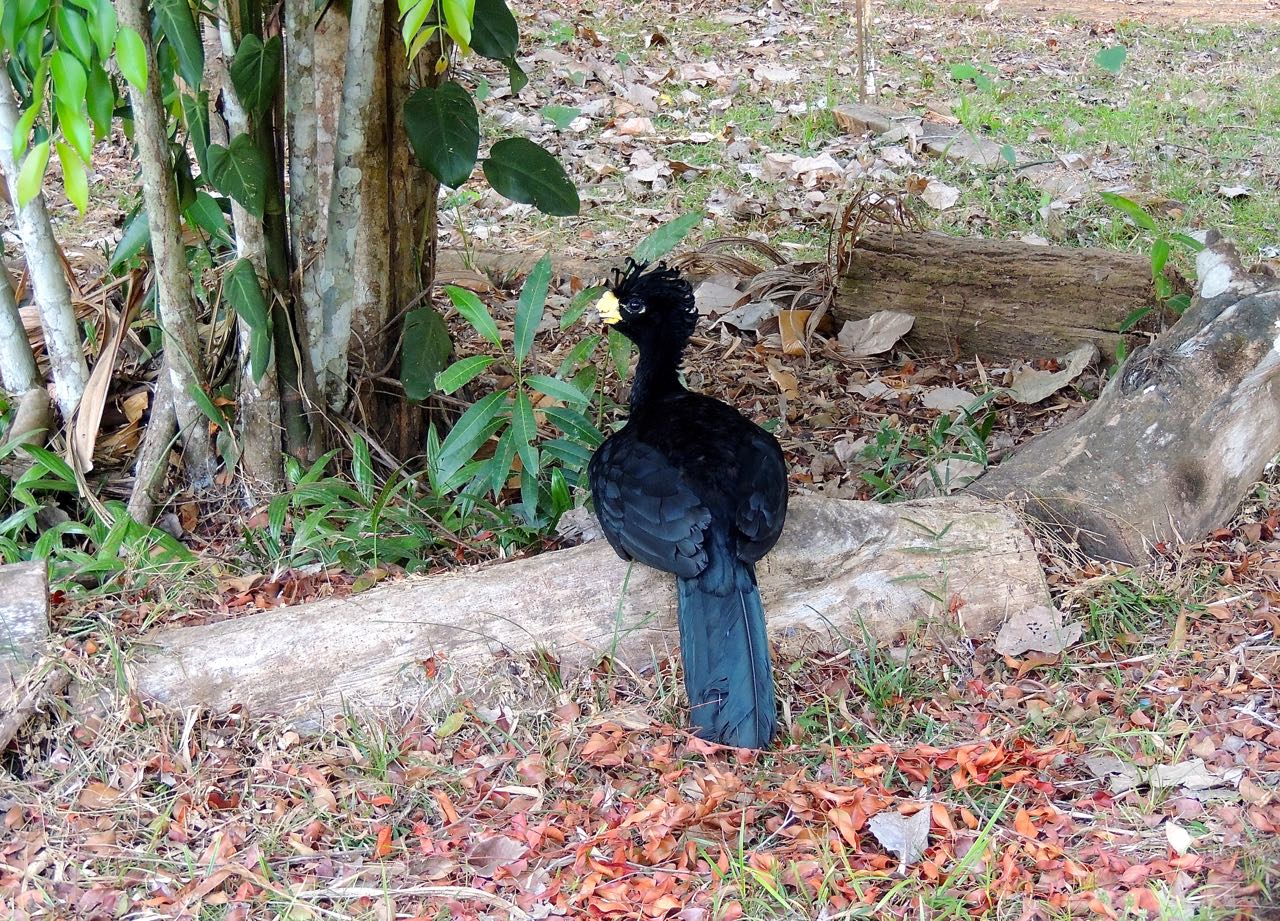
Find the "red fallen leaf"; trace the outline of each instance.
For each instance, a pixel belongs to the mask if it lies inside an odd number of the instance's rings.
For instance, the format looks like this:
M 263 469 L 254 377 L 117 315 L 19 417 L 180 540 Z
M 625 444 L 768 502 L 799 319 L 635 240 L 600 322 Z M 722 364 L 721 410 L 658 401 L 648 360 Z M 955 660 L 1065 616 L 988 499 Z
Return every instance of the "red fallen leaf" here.
M 392 805 L 394 803 L 394 799 L 390 796 L 385 794 L 381 794 L 374 797 L 370 801 L 370 803 L 375 806 L 383 807 Z
M 831 808 L 826 814 L 828 821 L 836 828 L 840 835 L 850 847 L 859 848 L 859 838 L 852 810 L 845 808 Z
M 738 901 L 734 900 L 727 903 L 723 908 L 719 916 L 722 921 L 737 921 L 744 916 L 744 910 L 742 904 Z
M 376 843 L 372 853 L 373 859 L 381 859 L 391 854 L 392 830 L 390 826 L 380 826 L 377 833 Z
M 219 791 L 215 789 L 210 791 L 207 798 L 207 803 L 209 807 L 215 810 L 229 809 L 236 808 L 240 803 L 242 797 L 237 793 L 225 796 Z
M 1098 914 L 1114 919 L 1118 917 L 1115 911 L 1103 902 L 1095 895 L 1089 895 L 1087 902 L 1089 908 Z
M 617 750 L 617 742 L 599 731 L 592 734 L 589 740 L 584 746 L 582 750 L 582 756 L 588 758 L 594 755 L 605 754 L 610 754 Z
M 1038 835 L 1036 827 L 1029 814 L 1024 808 L 1018 808 L 1015 815 L 1014 822 L 1014 828 L 1021 835 L 1030 839 L 1035 839 Z

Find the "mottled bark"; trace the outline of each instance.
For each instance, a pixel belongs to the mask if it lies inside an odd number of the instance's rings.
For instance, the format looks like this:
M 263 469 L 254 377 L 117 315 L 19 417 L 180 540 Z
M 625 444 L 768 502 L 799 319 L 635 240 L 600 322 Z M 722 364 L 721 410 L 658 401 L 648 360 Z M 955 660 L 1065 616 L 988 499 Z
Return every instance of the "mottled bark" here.
M 0 66 L 0 169 L 6 180 L 9 198 L 12 203 L 45 339 L 45 347 L 54 383 L 56 400 L 64 420 L 70 420 L 82 397 L 88 378 L 88 370 L 81 344 L 69 288 L 42 194 L 20 207 L 17 185 L 20 167 L 13 148 L 14 130 L 19 118 L 15 93 L 6 70 Z M 14 373 L 15 381 L 27 376 L 31 387 L 39 382 L 29 380 L 20 346 L 5 329 L 8 315 L 0 321 L 0 342 L 5 343 L 2 357 L 8 365 L 11 348 L 19 364 Z M 7 368 L 4 380 L 8 387 L 9 373 Z
M 163 368 L 152 393 L 151 406 L 144 437 L 136 455 L 133 481 L 127 505 L 128 516 L 140 524 L 149 525 L 155 518 L 157 508 L 164 500 L 164 490 L 170 455 L 177 433 L 177 420 L 169 385 L 170 375 Z
M 144 38 L 149 78 L 145 91 L 130 87 L 135 133 L 143 182 L 143 198 L 148 217 L 157 288 L 157 307 L 164 338 L 165 364 L 169 377 L 170 391 L 179 427 L 186 470 L 193 486 L 202 490 L 212 483 L 216 463 L 206 419 L 191 394 L 205 386 L 194 299 L 181 234 L 177 196 L 172 176 L 165 117 L 146 1 L 142 0 L 119 0 L 116 5 L 122 25 L 131 28 Z
M 0 274 L 0 383 L 8 393 L 18 394 L 42 386 L 42 382 L 31 346 L 23 324 L 13 289 L 10 284 L 7 271 Z
M 993 498 L 1012 498 L 1091 555 L 1134 563 L 1144 559 L 1152 543 L 1197 540 L 1227 521 L 1280 448 L 1280 280 L 1244 272 L 1231 245 L 1218 241 L 1197 257 L 1198 291 L 1192 306 L 1170 330 L 1132 355 L 1083 417 L 1040 436 L 975 483 L 969 491 Z

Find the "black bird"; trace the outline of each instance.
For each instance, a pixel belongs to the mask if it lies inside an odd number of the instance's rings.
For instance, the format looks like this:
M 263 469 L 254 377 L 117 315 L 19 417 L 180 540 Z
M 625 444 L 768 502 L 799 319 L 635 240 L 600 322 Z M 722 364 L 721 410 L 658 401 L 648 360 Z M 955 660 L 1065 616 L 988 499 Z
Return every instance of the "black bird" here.
M 782 531 L 787 505 L 787 476 L 783 454 L 775 438 L 722 401 L 688 391 L 678 379 L 683 353 L 698 318 L 692 287 L 675 269 L 628 260 L 597 305 L 602 319 L 635 343 L 639 352 L 627 424 L 604 441 L 591 460 L 588 479 L 604 535 L 620 556 L 677 575 L 678 618 L 685 682 L 694 725 L 703 738 L 731 747 L 767 748 L 776 732 L 777 716 L 763 608 L 753 565 L 773 547 Z

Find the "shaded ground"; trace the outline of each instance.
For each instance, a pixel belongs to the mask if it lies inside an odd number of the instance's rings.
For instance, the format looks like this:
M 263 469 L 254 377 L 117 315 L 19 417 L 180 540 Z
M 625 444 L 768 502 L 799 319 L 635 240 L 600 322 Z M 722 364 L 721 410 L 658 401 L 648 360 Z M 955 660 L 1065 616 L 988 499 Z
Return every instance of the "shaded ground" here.
M 1191 20 L 1212 23 L 1274 23 L 1280 20 L 1280 4 L 1273 0 L 1232 0 L 1225 2 L 1212 3 L 1201 0 L 998 0 L 998 9 L 1009 12 L 1042 15 L 1071 15 L 1083 17 L 1095 17 L 1106 20 L 1129 19 L 1141 22 L 1180 22 Z

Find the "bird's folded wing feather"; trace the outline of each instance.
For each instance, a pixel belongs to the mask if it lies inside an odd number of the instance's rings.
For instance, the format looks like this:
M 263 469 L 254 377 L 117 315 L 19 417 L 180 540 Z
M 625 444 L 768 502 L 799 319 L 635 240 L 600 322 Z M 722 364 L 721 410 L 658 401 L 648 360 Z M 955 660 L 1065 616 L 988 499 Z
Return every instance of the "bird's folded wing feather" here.
M 775 440 L 762 430 L 755 430 L 743 450 L 737 494 L 740 498 L 736 518 L 736 525 L 742 537 L 738 550 L 738 556 L 745 561 L 754 562 L 763 557 L 776 542 L 782 531 L 787 507 L 787 476 L 784 458 Z
M 697 575 L 707 565 L 703 536 L 712 516 L 683 479 L 679 471 L 660 452 L 648 445 L 632 441 L 624 445 L 609 441 L 600 448 L 591 465 L 591 484 L 597 512 L 603 532 L 613 547 L 625 556 L 655 568 L 688 578 Z

